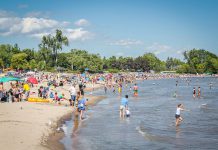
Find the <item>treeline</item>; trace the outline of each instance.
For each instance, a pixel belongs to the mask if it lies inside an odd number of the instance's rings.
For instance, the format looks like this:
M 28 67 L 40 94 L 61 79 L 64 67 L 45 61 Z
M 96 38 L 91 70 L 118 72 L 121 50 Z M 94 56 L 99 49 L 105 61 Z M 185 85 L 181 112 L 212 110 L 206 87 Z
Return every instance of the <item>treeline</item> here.
M 13 45 L 5 44 L 0 44 L 0 68 L 4 68 L 23 69 L 32 70 L 36 68 L 39 70 L 55 71 L 55 68 L 64 69 L 71 71 L 78 71 L 83 72 L 86 68 L 91 72 L 98 72 L 107 71 L 111 72 L 126 71 L 138 71 L 149 72 L 152 70 L 156 72 L 167 70 L 172 71 L 176 71 L 179 73 L 218 73 L 218 57 L 214 54 L 208 51 L 200 49 L 195 49 L 188 51 L 184 51 L 184 62 L 178 59 L 174 58 L 169 58 L 168 57 L 166 61 L 162 61 L 158 58 L 152 53 L 147 53 L 141 56 L 135 58 L 131 57 L 118 57 L 113 56 L 108 58 L 102 57 L 98 54 L 90 54 L 88 51 L 75 49 L 70 50 L 70 52 L 61 52 L 63 46 L 68 46 L 68 41 L 67 37 L 63 35 L 61 30 L 56 30 L 56 35 L 43 36 L 38 50 L 30 49 L 23 49 L 21 50 L 17 44 Z

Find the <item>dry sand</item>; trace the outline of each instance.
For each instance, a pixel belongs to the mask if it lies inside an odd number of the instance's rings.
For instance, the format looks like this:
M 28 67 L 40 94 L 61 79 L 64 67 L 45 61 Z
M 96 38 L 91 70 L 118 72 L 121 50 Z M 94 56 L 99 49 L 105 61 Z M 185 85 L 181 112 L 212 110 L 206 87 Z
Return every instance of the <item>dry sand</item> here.
M 24 102 L 19 103 L 6 103 L 0 104 L 0 141 L 1 149 L 14 150 L 37 149 L 41 150 L 42 149 L 47 149 L 41 145 L 46 141 L 47 141 L 46 137 L 47 137 L 52 133 L 53 129 L 58 127 L 57 121 L 64 115 L 72 113 L 72 107 L 58 106 L 59 105 L 40 104 Z

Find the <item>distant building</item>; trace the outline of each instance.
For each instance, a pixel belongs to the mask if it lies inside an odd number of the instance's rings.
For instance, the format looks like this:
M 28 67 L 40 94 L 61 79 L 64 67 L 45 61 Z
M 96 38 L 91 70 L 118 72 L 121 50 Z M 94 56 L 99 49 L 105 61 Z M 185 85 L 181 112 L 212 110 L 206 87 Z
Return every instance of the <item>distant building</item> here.
M 161 71 L 161 74 L 175 74 L 177 72 L 175 71 Z

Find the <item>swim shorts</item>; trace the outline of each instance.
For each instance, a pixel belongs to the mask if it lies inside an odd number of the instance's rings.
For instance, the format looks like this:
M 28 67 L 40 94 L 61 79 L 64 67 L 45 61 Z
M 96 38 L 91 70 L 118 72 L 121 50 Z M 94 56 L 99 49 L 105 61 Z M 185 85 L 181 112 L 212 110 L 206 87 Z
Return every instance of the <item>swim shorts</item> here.
M 120 110 L 126 109 L 125 108 L 125 106 L 121 105 L 120 106 Z
M 180 118 L 180 115 L 175 114 L 175 118 L 178 119 L 176 118 Z

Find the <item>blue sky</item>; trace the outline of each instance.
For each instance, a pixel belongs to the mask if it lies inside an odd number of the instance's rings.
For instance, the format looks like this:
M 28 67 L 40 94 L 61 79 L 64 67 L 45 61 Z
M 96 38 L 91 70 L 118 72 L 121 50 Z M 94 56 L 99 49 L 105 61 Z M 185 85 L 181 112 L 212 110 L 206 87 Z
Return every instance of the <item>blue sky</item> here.
M 84 49 L 92 53 L 98 53 L 102 56 L 129 56 L 136 57 L 145 53 L 150 52 L 154 53 L 160 59 L 165 60 L 168 56 L 183 59 L 182 51 L 189 50 L 195 48 L 200 48 L 208 50 L 218 55 L 218 0 L 60 0 L 9 0 L 7 1 L 0 1 L 0 44 L 13 44 L 17 43 L 22 48 L 33 48 L 37 50 L 42 36 L 54 33 L 55 29 L 61 29 L 68 38 L 70 42 L 69 46 L 64 48 L 64 52 L 74 48 L 79 49 Z

